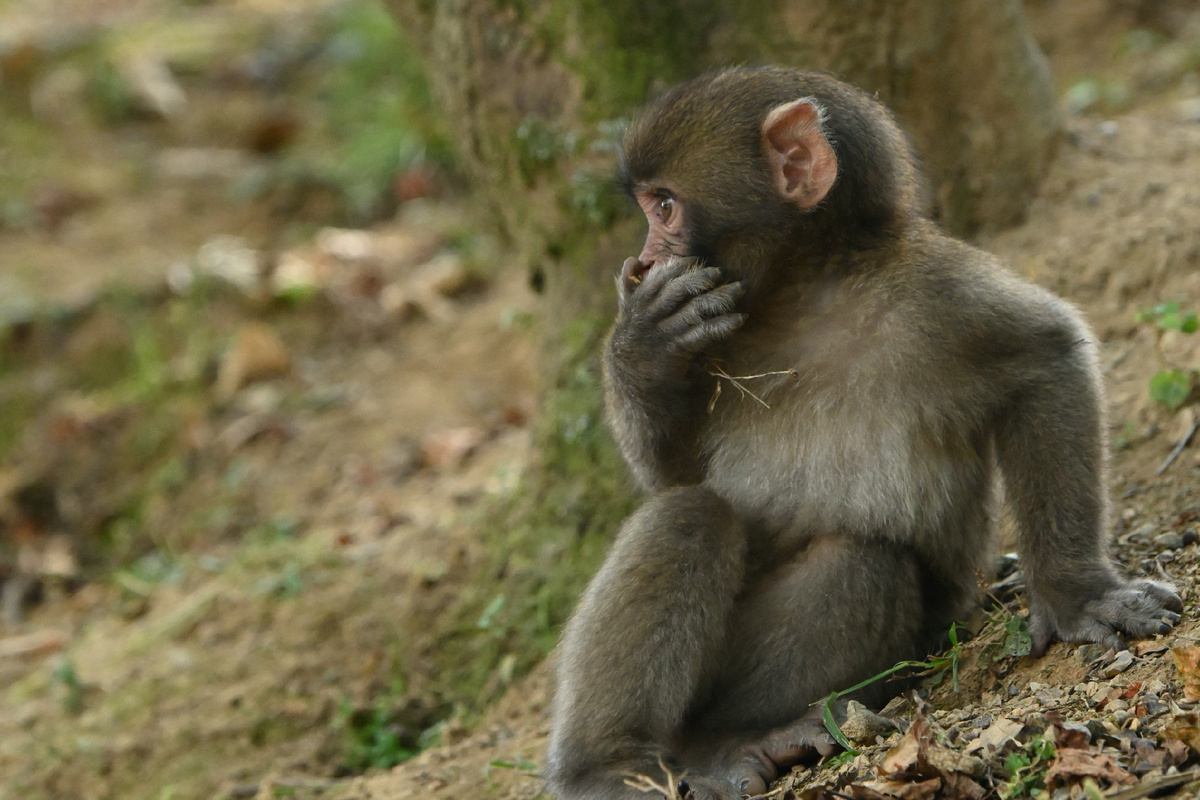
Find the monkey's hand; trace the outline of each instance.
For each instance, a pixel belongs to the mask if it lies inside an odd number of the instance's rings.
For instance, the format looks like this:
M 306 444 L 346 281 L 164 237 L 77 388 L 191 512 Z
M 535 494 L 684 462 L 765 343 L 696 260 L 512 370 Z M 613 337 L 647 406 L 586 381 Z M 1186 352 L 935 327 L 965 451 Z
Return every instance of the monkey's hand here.
M 1042 655 L 1050 643 L 1056 639 L 1067 642 L 1095 642 L 1106 647 L 1125 650 L 1126 646 L 1119 633 L 1137 639 L 1170 632 L 1180 618 L 1183 603 L 1173 588 L 1163 583 L 1144 579 L 1130 580 L 1114 577 L 1106 581 L 1106 588 L 1081 592 L 1072 597 L 1066 597 L 1066 591 L 1050 593 L 1046 596 L 1031 595 L 1031 611 L 1029 625 L 1035 657 Z
M 636 258 L 624 261 L 619 287 L 619 313 L 610 343 L 610 357 L 618 370 L 647 379 L 681 380 L 698 353 L 731 334 L 744 323 L 747 315 L 735 312 L 735 305 L 743 290 L 740 282 L 720 283 L 721 273 L 717 268 L 697 266 L 696 259 L 674 257 L 655 265 L 647 272 Z

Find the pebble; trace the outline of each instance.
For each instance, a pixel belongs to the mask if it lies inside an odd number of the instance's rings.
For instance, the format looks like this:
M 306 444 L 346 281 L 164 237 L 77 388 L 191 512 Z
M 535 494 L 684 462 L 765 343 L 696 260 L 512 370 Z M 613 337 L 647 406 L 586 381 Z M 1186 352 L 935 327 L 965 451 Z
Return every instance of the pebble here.
M 1152 522 L 1147 522 L 1140 525 L 1132 531 L 1121 538 L 1125 541 L 1144 542 L 1148 542 L 1151 536 L 1157 528 L 1156 524 Z
M 1148 695 L 1143 699 L 1143 704 L 1149 716 L 1157 716 L 1169 710 L 1169 706 L 1161 701 L 1158 697 L 1152 695 Z
M 1195 529 L 1186 529 L 1181 537 L 1182 545 L 1185 546 L 1189 546 L 1196 543 L 1196 542 L 1199 537 Z
M 1168 550 L 1177 550 L 1184 546 L 1183 537 L 1179 534 L 1172 532 L 1166 532 L 1153 537 L 1153 543 L 1159 547 Z
M 1129 651 L 1125 650 L 1119 652 L 1113 660 L 1104 667 L 1103 672 L 1104 676 L 1109 678 L 1114 677 L 1129 668 L 1134 662 L 1134 657 Z
M 847 707 L 847 720 L 840 726 L 843 732 L 850 740 L 860 743 L 865 742 L 874 743 L 876 736 L 886 736 L 896 730 L 896 724 L 888 719 L 872 712 L 859 702 L 850 700 Z

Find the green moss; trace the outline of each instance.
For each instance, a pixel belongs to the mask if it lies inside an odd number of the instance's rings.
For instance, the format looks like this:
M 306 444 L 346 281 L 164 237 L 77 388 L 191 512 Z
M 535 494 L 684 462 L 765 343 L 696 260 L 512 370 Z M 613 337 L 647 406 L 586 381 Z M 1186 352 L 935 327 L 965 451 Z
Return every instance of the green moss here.
M 288 157 L 294 162 L 293 169 L 312 173 L 316 181 L 337 187 L 344 195 L 351 219 L 361 221 L 373 218 L 388 210 L 393 180 L 401 171 L 428 163 L 448 170 L 455 163 L 448 132 L 415 52 L 394 19 L 376 2 L 361 0 L 334 9 L 325 46 L 309 79 L 325 119 L 324 124 L 304 133 Z
M 463 598 L 453 611 L 437 650 L 446 692 L 462 707 L 476 712 L 496 697 L 508 681 L 525 673 L 554 647 L 561 627 L 585 584 L 599 564 L 612 534 L 632 509 L 633 497 L 624 465 L 604 425 L 599 376 L 594 357 L 603 328 L 602 320 L 593 317 L 578 320 L 564 331 L 557 386 L 546 394 L 538 463 L 524 474 L 519 489 L 485 509 L 478 524 L 491 553 L 477 576 L 466 582 Z

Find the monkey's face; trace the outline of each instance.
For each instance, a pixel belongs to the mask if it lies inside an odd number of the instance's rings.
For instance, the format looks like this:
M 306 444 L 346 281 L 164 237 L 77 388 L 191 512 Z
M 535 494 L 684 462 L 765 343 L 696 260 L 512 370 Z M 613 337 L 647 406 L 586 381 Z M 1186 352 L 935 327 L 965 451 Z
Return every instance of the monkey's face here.
M 634 197 L 646 216 L 648 223 L 648 233 L 642 250 L 637 259 L 639 265 L 625 280 L 640 283 L 654 266 L 673 256 L 688 256 L 694 254 L 688 251 L 685 223 L 685 205 L 667 187 L 641 185 L 634 188 Z

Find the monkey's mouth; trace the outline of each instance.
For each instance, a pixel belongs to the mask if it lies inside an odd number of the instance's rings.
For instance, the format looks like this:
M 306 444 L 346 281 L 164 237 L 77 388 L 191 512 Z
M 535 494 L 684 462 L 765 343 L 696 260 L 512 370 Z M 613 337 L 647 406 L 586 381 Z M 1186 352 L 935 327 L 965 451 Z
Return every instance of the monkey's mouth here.
M 622 277 L 623 281 L 627 287 L 631 287 L 639 285 L 644 281 L 649 272 L 653 267 L 653 265 L 644 265 L 636 258 L 626 258 L 622 268 Z

